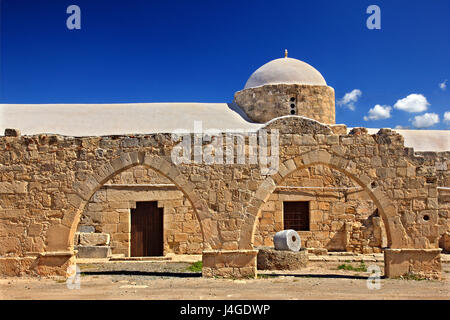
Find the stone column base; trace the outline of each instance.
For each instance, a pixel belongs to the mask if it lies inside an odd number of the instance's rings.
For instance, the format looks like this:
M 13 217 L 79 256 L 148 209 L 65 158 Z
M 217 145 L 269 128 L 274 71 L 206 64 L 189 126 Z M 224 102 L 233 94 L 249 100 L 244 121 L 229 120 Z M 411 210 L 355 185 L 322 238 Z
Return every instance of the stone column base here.
M 441 249 L 384 249 L 385 276 L 389 278 L 393 278 L 408 275 L 416 276 L 420 278 L 437 279 L 441 279 L 441 256 L 440 258 Z
M 73 252 L 48 252 L 46 253 L 38 253 L 32 256 L 20 257 L 10 257 L 0 258 L 0 275 L 9 276 L 37 275 L 44 276 L 52 276 L 56 275 L 63 276 L 67 276 L 67 268 L 71 265 L 75 264 L 75 256 Z
M 282 250 L 277 250 L 272 247 L 258 247 L 257 264 L 257 270 L 298 270 L 307 267 L 309 261 L 308 254 L 308 250 L 302 247 L 298 252 Z
M 212 277 L 235 278 L 256 278 L 256 261 L 258 250 L 204 250 L 202 257 L 203 264 L 202 273 L 202 277 Z

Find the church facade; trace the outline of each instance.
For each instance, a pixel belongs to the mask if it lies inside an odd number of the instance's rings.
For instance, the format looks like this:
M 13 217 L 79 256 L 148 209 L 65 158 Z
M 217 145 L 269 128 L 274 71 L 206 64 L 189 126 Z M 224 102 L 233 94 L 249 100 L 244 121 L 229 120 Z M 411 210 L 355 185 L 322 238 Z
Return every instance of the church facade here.
M 334 251 L 365 253 L 385 253 L 385 276 L 394 277 L 413 272 L 425 277 L 440 278 L 440 252 L 450 250 L 449 218 L 450 208 L 450 135 L 448 131 L 428 131 L 352 128 L 335 123 L 335 92 L 316 69 L 302 61 L 285 57 L 271 61 L 254 72 L 242 90 L 235 93 L 233 104 L 166 103 L 91 105 L 2 105 L 4 135 L 0 139 L 0 273 L 8 275 L 35 274 L 64 274 L 67 267 L 83 255 L 162 256 L 170 254 L 203 254 L 203 276 L 252 277 L 256 275 L 256 246 L 273 246 L 272 237 L 279 230 L 294 229 L 300 234 L 303 247 L 318 254 Z

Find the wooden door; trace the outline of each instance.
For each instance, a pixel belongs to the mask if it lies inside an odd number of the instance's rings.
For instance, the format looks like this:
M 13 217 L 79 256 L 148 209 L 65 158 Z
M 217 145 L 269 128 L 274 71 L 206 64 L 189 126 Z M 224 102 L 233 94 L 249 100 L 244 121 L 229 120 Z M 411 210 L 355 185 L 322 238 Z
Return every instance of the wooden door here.
M 157 201 L 153 202 L 136 202 L 136 208 L 131 210 L 131 257 L 157 256 L 163 256 L 163 208 L 157 208 Z

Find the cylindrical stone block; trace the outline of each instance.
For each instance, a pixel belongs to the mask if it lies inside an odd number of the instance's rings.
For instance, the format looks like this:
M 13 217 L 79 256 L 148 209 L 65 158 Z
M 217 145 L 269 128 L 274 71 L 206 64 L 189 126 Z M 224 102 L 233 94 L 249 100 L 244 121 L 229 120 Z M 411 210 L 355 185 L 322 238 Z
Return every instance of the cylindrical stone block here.
M 296 231 L 291 229 L 287 229 L 289 230 L 284 230 L 276 233 L 273 240 L 275 249 L 278 250 L 283 250 L 292 251 L 296 252 L 300 250 L 301 245 L 301 241 L 300 237 Z

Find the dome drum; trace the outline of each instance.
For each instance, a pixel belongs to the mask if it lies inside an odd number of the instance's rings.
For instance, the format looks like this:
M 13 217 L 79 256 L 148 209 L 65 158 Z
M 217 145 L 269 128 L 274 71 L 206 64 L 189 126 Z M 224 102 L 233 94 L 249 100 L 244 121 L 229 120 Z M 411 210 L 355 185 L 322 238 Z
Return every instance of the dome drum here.
M 277 117 L 289 115 L 298 115 L 313 119 L 325 124 L 335 124 L 335 99 L 334 88 L 327 86 L 318 86 L 295 84 L 276 84 L 272 85 L 265 85 L 261 87 L 246 89 L 236 92 L 234 98 L 235 103 L 242 109 L 251 120 L 260 123 L 265 123 Z
M 244 89 L 235 93 L 234 101 L 247 115 L 252 120 L 259 123 L 265 123 L 277 117 L 289 115 L 298 115 L 313 119 L 325 124 L 335 124 L 335 102 L 334 89 L 328 86 L 321 73 L 305 62 L 295 59 L 285 57 L 284 58 L 272 60 L 261 67 L 254 72 L 247 81 Z

